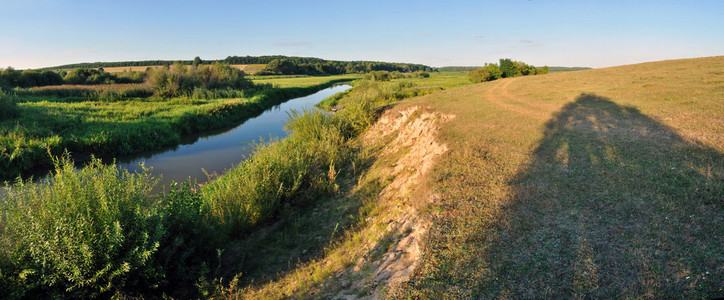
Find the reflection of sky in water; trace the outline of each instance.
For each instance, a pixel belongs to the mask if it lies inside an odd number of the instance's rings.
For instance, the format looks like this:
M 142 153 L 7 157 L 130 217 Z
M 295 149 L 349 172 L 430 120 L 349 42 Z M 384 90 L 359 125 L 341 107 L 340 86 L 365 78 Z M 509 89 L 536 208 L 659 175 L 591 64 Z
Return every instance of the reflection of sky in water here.
M 285 137 L 286 133 L 283 129 L 289 110 L 301 110 L 306 107 L 311 108 L 315 104 L 332 95 L 350 88 L 349 84 L 329 88 L 308 96 L 293 99 L 272 108 L 232 129 L 212 136 L 202 137 L 191 144 L 181 145 L 165 152 L 152 153 L 143 153 L 132 156 L 117 158 L 117 164 L 131 171 L 140 171 L 139 163 L 143 162 L 147 168 L 152 168 L 151 173 L 156 176 L 163 175 L 159 185 L 163 187 L 167 186 L 173 181 L 180 182 L 190 178 L 202 182 L 206 181 L 206 176 L 202 169 L 211 174 L 216 173 L 220 174 L 234 165 L 239 163 L 250 153 L 251 143 L 260 139 L 268 140 L 272 137 Z

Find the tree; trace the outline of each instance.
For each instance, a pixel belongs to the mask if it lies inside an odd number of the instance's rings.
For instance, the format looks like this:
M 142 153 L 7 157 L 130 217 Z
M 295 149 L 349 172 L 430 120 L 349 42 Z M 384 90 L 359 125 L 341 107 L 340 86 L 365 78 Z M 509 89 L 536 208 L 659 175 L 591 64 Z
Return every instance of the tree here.
M 288 60 L 284 59 L 274 59 L 265 66 L 265 71 L 275 74 L 287 75 L 296 74 L 298 69 L 296 65 Z
M 506 58 L 507 59 L 501 59 L 499 60 L 500 64 L 500 68 L 502 72 L 502 77 L 515 77 L 517 73 L 517 69 L 514 62 L 510 59 Z
M 192 64 L 193 66 L 197 67 L 203 63 L 203 62 L 200 58 L 200 57 L 196 56 L 198 57 L 195 57 Z
M 21 72 L 11 67 L 8 67 L 0 73 L 0 76 L 2 76 L 9 87 L 14 87 L 19 85 L 19 81 L 21 74 Z

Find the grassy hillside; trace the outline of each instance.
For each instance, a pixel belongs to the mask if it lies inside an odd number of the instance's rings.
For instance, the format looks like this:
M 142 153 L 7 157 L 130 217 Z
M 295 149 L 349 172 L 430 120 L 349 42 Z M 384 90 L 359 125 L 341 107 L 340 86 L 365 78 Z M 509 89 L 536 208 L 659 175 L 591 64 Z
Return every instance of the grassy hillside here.
M 443 126 L 439 140 L 451 149 L 438 162 L 429 177 L 440 200 L 434 204 L 429 217 L 433 222 L 420 263 L 410 282 L 393 289 L 392 296 L 435 298 L 714 298 L 724 296 L 724 145 L 724 57 L 656 62 L 595 70 L 506 79 L 448 90 L 415 99 L 404 105 L 422 105 L 456 117 Z

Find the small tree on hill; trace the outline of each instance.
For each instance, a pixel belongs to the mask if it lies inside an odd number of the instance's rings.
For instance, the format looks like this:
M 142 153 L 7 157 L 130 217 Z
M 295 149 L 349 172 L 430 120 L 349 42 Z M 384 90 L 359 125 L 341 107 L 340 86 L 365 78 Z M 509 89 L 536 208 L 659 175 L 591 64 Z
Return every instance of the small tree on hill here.
M 500 68 L 502 72 L 502 77 L 515 77 L 517 73 L 517 69 L 514 62 L 510 59 L 506 58 L 507 59 L 501 59 L 499 60 L 500 64 Z

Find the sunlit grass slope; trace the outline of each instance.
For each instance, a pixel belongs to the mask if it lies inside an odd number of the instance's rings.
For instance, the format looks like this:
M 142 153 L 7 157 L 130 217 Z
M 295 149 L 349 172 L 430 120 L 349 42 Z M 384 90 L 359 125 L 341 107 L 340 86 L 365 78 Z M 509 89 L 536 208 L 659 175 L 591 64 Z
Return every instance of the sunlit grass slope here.
M 440 199 L 430 218 L 434 221 L 420 264 L 410 282 L 393 291 L 392 296 L 439 299 L 448 298 L 715 298 L 724 296 L 724 101 L 724 57 L 656 62 L 602 69 L 505 79 L 443 91 L 411 100 L 410 105 L 423 105 L 457 117 L 442 127 L 440 138 L 450 149 L 437 164 L 431 176 Z

